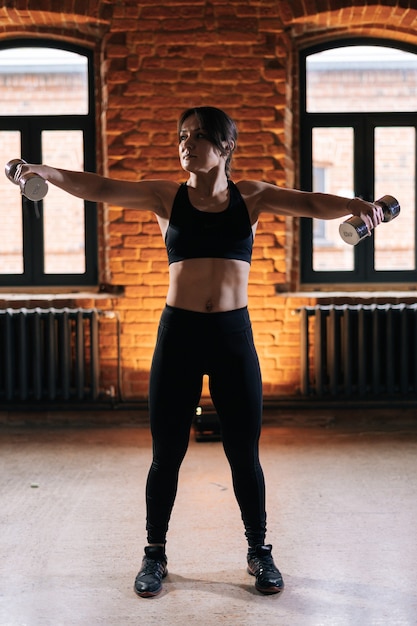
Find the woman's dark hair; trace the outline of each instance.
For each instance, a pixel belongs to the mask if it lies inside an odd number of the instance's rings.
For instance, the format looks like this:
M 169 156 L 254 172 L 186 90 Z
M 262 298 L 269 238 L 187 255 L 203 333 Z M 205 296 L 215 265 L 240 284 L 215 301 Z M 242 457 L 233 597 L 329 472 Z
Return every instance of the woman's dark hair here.
M 209 141 L 218 148 L 220 152 L 223 156 L 227 156 L 225 167 L 225 171 L 228 178 L 230 178 L 232 154 L 236 147 L 238 134 L 237 128 L 235 123 L 223 110 L 213 107 L 205 106 L 203 107 L 196 107 L 185 110 L 180 117 L 178 123 L 178 135 L 180 132 L 184 122 L 187 118 L 193 115 L 197 117 L 201 128 L 207 136 Z M 224 146 L 225 141 L 227 145 L 226 149 Z

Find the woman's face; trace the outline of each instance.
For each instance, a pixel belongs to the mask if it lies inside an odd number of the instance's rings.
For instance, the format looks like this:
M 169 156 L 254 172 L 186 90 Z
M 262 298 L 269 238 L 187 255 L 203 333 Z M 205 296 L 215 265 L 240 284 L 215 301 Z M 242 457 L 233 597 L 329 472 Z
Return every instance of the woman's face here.
M 200 123 L 194 114 L 184 120 L 179 133 L 179 156 L 181 165 L 184 170 L 188 172 L 195 172 L 206 173 L 221 165 L 224 169 L 225 158 L 214 144 L 210 142 L 204 129 L 200 127 Z

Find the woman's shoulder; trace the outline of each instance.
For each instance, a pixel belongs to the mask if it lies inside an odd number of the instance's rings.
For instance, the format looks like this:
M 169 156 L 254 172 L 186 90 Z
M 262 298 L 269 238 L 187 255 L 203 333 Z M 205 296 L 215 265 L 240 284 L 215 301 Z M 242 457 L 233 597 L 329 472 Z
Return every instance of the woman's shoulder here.
M 266 189 L 271 187 L 276 188 L 276 185 L 263 181 L 252 179 L 243 179 L 235 182 L 236 187 L 238 188 L 242 195 L 247 195 L 260 194 Z
M 257 219 L 262 212 L 271 212 L 280 214 L 280 208 L 284 199 L 284 195 L 287 196 L 291 191 L 286 190 L 274 184 L 263 181 L 246 179 L 240 181 L 236 184 L 247 206 L 253 220 Z
M 112 194 L 108 193 L 105 201 L 111 202 L 128 209 L 151 211 L 160 217 L 164 217 L 169 215 L 172 203 L 178 190 L 180 185 L 174 181 L 159 179 L 144 179 L 137 181 L 126 181 L 114 179 L 107 179 L 110 181 L 109 186 Z
M 236 182 L 235 184 L 247 206 L 249 211 L 255 210 L 255 208 L 261 196 L 263 188 L 263 183 L 260 181 L 247 179 L 243 179 Z

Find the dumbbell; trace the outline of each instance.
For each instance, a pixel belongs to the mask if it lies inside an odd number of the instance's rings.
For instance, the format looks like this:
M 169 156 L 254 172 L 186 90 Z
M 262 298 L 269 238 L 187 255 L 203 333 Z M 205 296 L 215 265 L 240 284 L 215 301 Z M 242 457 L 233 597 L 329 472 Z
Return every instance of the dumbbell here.
M 371 234 L 363 220 L 357 216 L 352 216 L 339 226 L 339 232 L 342 239 L 348 244 L 355 245 Z M 384 216 L 383 222 L 389 222 L 400 214 L 400 206 L 396 198 L 389 195 L 385 195 L 373 203 L 378 205 L 382 208 Z
M 28 173 L 24 175 L 17 175 L 19 166 L 26 164 L 26 161 L 19 159 L 13 159 L 6 164 L 5 169 L 5 173 L 8 179 L 13 183 L 20 186 L 21 193 L 27 198 L 35 202 L 43 199 L 46 195 L 48 191 L 48 183 L 41 177 L 34 173 Z

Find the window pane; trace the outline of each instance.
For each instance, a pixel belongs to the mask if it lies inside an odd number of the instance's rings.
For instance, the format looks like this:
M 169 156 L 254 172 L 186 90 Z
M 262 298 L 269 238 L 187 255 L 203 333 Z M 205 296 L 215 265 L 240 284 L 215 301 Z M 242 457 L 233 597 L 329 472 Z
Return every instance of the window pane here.
M 385 270 L 415 270 L 415 156 L 416 144 L 415 129 L 408 127 L 377 127 L 375 131 L 375 197 L 378 198 L 386 194 L 396 197 L 401 207 L 401 212 L 393 221 L 386 224 L 381 224 L 375 231 L 375 269 L 380 271 Z
M 353 145 L 354 137 L 352 127 L 336 128 L 313 128 L 313 191 L 322 192 L 348 197 L 354 197 L 353 168 Z M 313 220 L 313 271 L 351 271 L 354 266 L 354 260 L 353 247 L 348 245 L 339 237 L 339 220 Z
M 0 196 L 3 200 L 0 204 L 0 221 L 2 234 L 0 248 L 0 274 L 22 274 L 24 270 L 23 261 L 22 213 L 22 201 L 19 187 L 13 184 L 2 174 L 0 177 Z M 20 133 L 17 131 L 0 131 L 0 155 L 1 163 L 5 164 L 12 158 L 20 158 L 21 150 L 21 144 Z
M 44 200 L 44 270 L 46 274 L 81 274 L 85 272 L 85 234 L 84 203 L 82 199 L 76 198 L 51 185 Z M 65 169 L 84 170 L 83 155 L 83 135 L 81 131 L 42 131 L 42 147 L 43 161 Z
M 413 111 L 417 109 L 417 55 L 395 49 L 378 46 L 347 46 L 328 50 L 307 56 L 307 112 L 326 112 Z
M 0 50 L 0 115 L 35 115 L 88 114 L 88 67 L 86 57 L 75 53 L 53 48 L 11 48 L 4 50 Z

